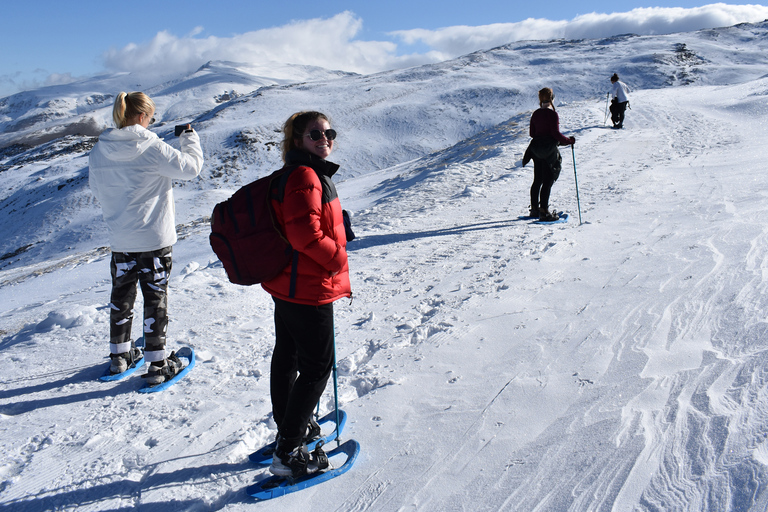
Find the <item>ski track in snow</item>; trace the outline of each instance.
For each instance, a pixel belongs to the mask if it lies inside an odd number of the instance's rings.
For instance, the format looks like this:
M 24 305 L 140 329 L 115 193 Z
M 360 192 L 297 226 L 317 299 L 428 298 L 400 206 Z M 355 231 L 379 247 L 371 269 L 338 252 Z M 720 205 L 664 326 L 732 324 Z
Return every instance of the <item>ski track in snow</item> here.
M 358 197 L 354 179 L 338 184 L 344 206 L 354 205 L 354 228 L 360 238 L 348 245 L 355 300 L 336 302 L 340 403 L 351 416 L 345 435 L 360 440 L 364 450 L 353 471 L 329 484 L 282 498 L 279 504 L 254 504 L 242 491 L 260 472 L 247 462 L 247 454 L 274 438 L 269 399 L 269 363 L 272 345 L 272 304 L 262 289 L 232 286 L 207 246 L 207 226 L 194 225 L 176 247 L 170 299 L 170 349 L 190 342 L 197 352 L 198 366 L 183 381 L 157 396 L 140 396 L 138 378 L 107 384 L 95 381 L 106 365 L 104 336 L 108 329 L 108 257 L 102 250 L 47 265 L 2 272 L 2 294 L 24 283 L 27 296 L 41 299 L 0 313 L 2 333 L 0 510 L 263 510 L 527 510 L 764 510 L 768 504 L 765 486 L 768 461 L 768 352 L 765 341 L 768 231 L 764 222 L 766 179 L 741 151 L 768 136 L 764 123 L 738 124 L 744 121 L 723 97 L 733 96 L 734 109 L 748 103 L 752 85 L 741 87 L 704 87 L 683 96 L 663 90 L 634 92 L 624 132 L 603 127 L 603 102 L 575 103 L 559 108 L 563 132 L 575 134 L 583 226 L 578 223 L 570 148 L 563 148 L 563 171 L 553 190 L 553 205 L 572 214 L 567 224 L 540 227 L 516 218 L 526 211 L 532 168 L 518 166 L 527 142 L 527 112 L 442 152 L 380 173 L 380 182 Z M 321 401 L 321 414 L 334 406 L 331 385 Z

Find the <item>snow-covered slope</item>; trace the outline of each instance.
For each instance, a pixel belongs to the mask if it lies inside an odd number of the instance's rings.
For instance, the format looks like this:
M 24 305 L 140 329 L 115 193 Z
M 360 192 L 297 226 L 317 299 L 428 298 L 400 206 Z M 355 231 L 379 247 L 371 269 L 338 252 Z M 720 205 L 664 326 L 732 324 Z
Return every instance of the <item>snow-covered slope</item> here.
M 75 136 L 2 158 L 4 238 L 9 240 L 0 271 L 0 507 L 10 510 L 522 510 L 765 510 L 768 505 L 766 282 L 768 231 L 765 201 L 768 179 L 756 152 L 768 135 L 763 24 L 672 36 L 616 38 L 610 41 L 544 42 L 495 49 L 439 65 L 365 77 L 350 76 L 297 85 L 274 85 L 229 101 L 196 116 L 209 161 L 206 177 L 176 191 L 181 224 L 170 293 L 170 349 L 189 343 L 198 353 L 198 365 L 185 381 L 154 397 L 137 394 L 138 378 L 111 384 L 96 382 L 107 361 L 109 275 L 106 239 L 87 187 L 86 157 Z M 343 206 L 352 211 L 357 239 L 348 245 L 355 300 L 336 303 L 340 402 L 351 418 L 345 436 L 360 440 L 364 452 L 351 472 L 324 485 L 266 504 L 255 504 L 242 492 L 262 471 L 249 465 L 246 454 L 274 437 L 269 400 L 269 365 L 273 336 L 271 300 L 260 288 L 231 286 L 208 244 L 204 217 L 218 198 L 277 163 L 275 128 L 294 110 L 310 107 L 328 111 L 341 135 L 335 160 L 348 170 L 338 185 Z M 572 215 L 567 224 L 544 227 L 517 218 L 526 211 L 532 169 L 519 167 L 537 88 L 554 86 L 563 132 L 577 136 L 574 153 L 563 147 L 564 170 L 553 191 L 552 203 Z M 624 131 L 605 128 L 605 81 L 616 70 L 634 87 Z M 690 64 L 678 42 L 702 61 Z M 331 385 L 320 410 L 333 406 Z M 573 171 L 577 171 L 581 212 L 577 205 Z

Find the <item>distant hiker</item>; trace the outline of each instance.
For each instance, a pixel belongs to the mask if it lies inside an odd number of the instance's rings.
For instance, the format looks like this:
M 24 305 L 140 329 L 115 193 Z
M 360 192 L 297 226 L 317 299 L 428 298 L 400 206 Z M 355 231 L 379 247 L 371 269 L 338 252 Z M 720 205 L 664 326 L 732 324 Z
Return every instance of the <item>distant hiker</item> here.
M 620 81 L 618 76 L 615 72 L 611 78 L 612 88 L 610 93 L 612 97 L 610 109 L 613 128 L 618 129 L 622 129 L 625 115 L 625 111 L 628 105 L 629 101 L 627 96 L 628 88 L 624 83 Z
M 559 218 L 558 213 L 549 211 L 549 199 L 552 185 L 559 177 L 562 159 L 557 145 L 571 145 L 575 143 L 575 137 L 566 137 L 559 131 L 559 117 L 553 104 L 554 94 L 551 88 L 543 88 L 538 93 L 540 108 L 533 113 L 530 123 L 530 135 L 532 139 L 524 155 L 522 163 L 524 167 L 532 159 L 534 163 L 534 179 L 530 191 L 531 204 L 529 213 L 531 217 L 537 217 L 545 221 L 553 221 Z
M 144 358 L 151 363 L 146 376 L 148 385 L 156 385 L 167 381 L 180 371 L 182 364 L 173 352 L 168 358 L 165 354 L 167 322 L 167 287 L 172 264 L 172 245 L 177 241 L 172 179 L 190 180 L 199 175 L 203 165 L 203 155 L 198 134 L 187 124 L 187 130 L 180 135 L 181 150 L 176 150 L 147 128 L 154 122 L 155 103 L 143 92 L 120 93 L 116 98 L 113 109 L 113 119 L 117 128 L 105 129 L 89 155 L 89 183 L 94 196 L 99 200 L 108 229 L 111 249 L 110 357 L 112 374 L 123 373 L 143 356 L 130 336 L 138 282 L 144 299 L 143 332 L 145 342 Z
M 342 297 L 351 297 L 344 222 L 341 205 L 332 178 L 340 166 L 326 160 L 333 150 L 336 134 L 325 114 L 310 111 L 293 114 L 284 124 L 283 159 L 286 165 L 295 167 L 287 179 L 282 202 L 272 199 L 277 221 L 294 250 L 293 262 L 277 277 L 261 285 L 273 298 L 276 341 L 271 363 L 271 396 L 274 420 L 278 427 L 277 443 L 270 471 L 276 475 L 294 477 L 315 472 L 328 466 L 327 458 L 320 448 L 309 454 L 304 438 L 319 435 L 317 424 L 310 421 L 314 409 L 322 395 L 333 368 L 334 354 L 334 335 L 333 302 Z

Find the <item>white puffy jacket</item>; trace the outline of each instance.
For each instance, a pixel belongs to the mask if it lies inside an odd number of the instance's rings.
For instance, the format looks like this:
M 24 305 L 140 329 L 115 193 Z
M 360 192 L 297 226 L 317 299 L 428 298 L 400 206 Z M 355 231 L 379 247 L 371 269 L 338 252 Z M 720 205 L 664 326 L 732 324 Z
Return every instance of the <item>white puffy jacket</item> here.
M 620 81 L 615 81 L 617 82 L 612 83 L 612 96 L 617 99 L 618 102 L 627 102 L 628 100 L 627 94 L 628 88 L 624 83 Z
M 91 151 L 89 158 L 89 184 L 94 195 L 101 203 L 104 219 L 108 227 L 111 247 L 114 252 L 147 252 L 173 245 L 177 239 L 175 224 L 175 210 L 172 187 L 172 179 L 190 180 L 199 175 L 203 165 L 203 155 L 198 134 L 194 132 L 184 133 L 180 136 L 181 152 L 161 140 L 156 134 L 137 124 L 118 129 L 109 129 L 103 132 Z

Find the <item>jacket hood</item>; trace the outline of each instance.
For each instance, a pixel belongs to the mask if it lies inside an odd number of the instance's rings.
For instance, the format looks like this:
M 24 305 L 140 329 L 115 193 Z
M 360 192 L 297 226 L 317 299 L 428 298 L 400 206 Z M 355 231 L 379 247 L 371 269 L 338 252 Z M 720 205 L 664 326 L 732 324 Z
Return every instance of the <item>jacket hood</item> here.
M 103 155 L 110 160 L 117 161 L 129 161 L 134 159 L 141 155 L 159 139 L 157 135 L 139 125 L 132 125 L 119 129 L 106 129 L 99 137 L 98 146 Z

